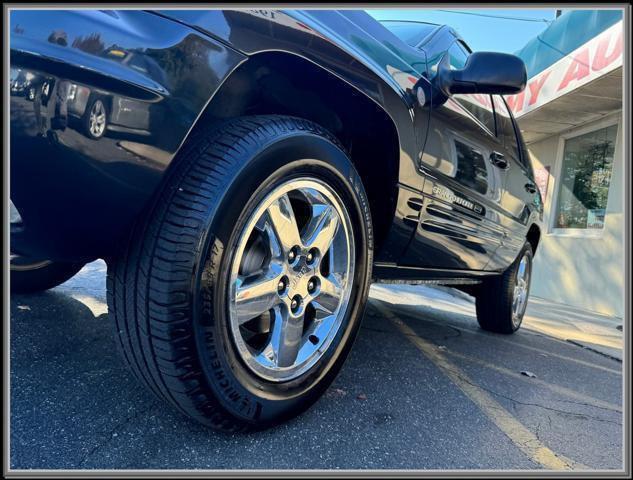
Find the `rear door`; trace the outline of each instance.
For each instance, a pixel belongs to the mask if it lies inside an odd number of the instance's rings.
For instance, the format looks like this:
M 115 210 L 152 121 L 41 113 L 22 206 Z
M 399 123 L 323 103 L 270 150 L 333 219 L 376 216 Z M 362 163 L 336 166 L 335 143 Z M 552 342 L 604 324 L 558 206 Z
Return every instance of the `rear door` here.
M 503 144 L 496 134 L 493 101 L 490 95 L 454 95 L 440 105 L 433 107 L 426 144 L 420 159 L 419 167 L 426 175 L 423 189 L 424 201 L 415 235 L 401 261 L 401 265 L 421 267 L 464 270 L 483 270 L 501 244 L 503 237 L 500 215 L 503 184 L 505 180 L 505 169 L 494 164 L 495 158 L 502 157 Z M 446 54 L 450 56 L 451 68 L 462 68 L 469 54 L 466 48 L 458 41 L 453 41 Z
M 520 134 L 517 130 L 517 126 L 503 98 L 498 95 L 493 95 L 498 137 L 502 143 L 502 152 L 508 163 L 501 202 L 504 213 L 500 218 L 505 232 L 501 247 L 494 256 L 489 266 L 491 268 L 505 268 L 516 258 L 525 241 L 531 213 L 538 193 L 527 151 L 520 148 L 519 138 Z

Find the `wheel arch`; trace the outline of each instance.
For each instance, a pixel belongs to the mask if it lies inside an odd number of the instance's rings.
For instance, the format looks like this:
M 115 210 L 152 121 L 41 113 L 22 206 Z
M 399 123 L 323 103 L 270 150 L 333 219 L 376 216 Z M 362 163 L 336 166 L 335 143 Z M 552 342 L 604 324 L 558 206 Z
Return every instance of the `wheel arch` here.
M 235 68 L 213 95 L 198 118 L 187 138 L 194 138 L 196 132 L 216 122 L 245 115 L 276 114 L 292 115 L 313 121 L 333 133 L 345 148 L 361 177 L 369 199 L 374 227 L 375 246 L 378 250 L 386 238 L 395 212 L 400 164 L 400 140 L 396 123 L 385 109 L 374 100 L 342 78 L 329 70 L 297 54 L 285 51 L 271 50 L 254 54 Z

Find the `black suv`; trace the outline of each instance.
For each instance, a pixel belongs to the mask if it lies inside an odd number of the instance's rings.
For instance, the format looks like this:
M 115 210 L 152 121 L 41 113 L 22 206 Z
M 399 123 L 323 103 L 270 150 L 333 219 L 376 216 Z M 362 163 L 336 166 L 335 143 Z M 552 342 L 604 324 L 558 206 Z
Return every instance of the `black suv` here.
M 232 431 L 271 425 L 303 411 L 326 390 L 347 356 L 359 327 L 371 281 L 424 282 L 457 286 L 475 296 L 480 327 L 509 334 L 519 328 L 526 307 L 533 256 L 540 238 L 541 201 L 521 133 L 502 95 L 520 93 L 526 84 L 525 66 L 515 55 L 472 51 L 450 27 L 407 21 L 378 22 L 362 11 L 178 10 L 155 11 L 11 10 L 11 70 L 39 80 L 31 100 L 19 95 L 10 96 L 11 291 L 37 291 L 59 285 L 96 257 L 107 260 L 108 307 L 118 345 L 133 373 L 155 394 L 205 425 Z

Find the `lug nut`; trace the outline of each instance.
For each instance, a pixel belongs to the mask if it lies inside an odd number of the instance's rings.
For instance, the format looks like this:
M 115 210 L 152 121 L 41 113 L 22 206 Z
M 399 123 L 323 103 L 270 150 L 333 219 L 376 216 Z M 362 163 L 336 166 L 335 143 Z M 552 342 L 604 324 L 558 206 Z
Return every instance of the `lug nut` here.
M 310 294 L 314 293 L 319 285 L 319 281 L 318 278 L 314 277 L 310 279 L 307 286 L 307 289 Z
M 295 313 L 299 308 L 301 304 L 302 299 L 301 298 L 299 295 L 297 295 L 291 300 L 291 304 L 290 306 L 293 313 Z
M 291 264 L 292 263 L 295 261 L 297 254 L 297 247 L 293 247 L 290 251 L 288 255 L 288 260 Z
M 279 294 L 283 294 L 285 291 L 286 290 L 288 281 L 286 277 L 285 276 L 281 278 L 278 284 L 278 292 Z
M 312 264 L 315 260 L 317 258 L 318 252 L 316 248 L 312 248 L 307 254 L 306 257 L 306 261 L 308 264 Z

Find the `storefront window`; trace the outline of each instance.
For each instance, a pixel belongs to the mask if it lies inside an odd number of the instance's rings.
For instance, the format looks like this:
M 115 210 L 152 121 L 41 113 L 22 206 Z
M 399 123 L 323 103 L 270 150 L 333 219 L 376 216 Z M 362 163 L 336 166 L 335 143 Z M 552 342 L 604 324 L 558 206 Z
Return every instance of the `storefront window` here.
M 612 174 L 617 125 L 608 127 L 565 140 L 558 192 L 558 198 L 554 222 L 555 228 L 564 229 L 602 229 L 604 225 L 610 182 Z

